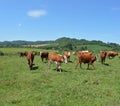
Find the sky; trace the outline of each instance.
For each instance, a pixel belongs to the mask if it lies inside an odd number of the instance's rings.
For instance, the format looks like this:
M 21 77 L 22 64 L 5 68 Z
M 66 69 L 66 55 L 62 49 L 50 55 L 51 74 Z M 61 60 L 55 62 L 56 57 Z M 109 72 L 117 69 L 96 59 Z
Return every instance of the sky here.
M 108 43 L 116 43 L 120 44 L 120 0 L 0 0 L 0 41 L 10 41 L 19 40 L 34 41 L 38 41 L 55 40 L 62 37 L 66 37 L 79 39 L 94 40 L 99 40 Z

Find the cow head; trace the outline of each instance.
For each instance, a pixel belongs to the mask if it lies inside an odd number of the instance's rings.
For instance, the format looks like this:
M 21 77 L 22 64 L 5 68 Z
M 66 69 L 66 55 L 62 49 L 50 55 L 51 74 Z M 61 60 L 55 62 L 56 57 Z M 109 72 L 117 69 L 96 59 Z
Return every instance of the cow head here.
M 97 57 L 96 56 L 92 56 L 91 61 L 92 63 L 97 60 Z

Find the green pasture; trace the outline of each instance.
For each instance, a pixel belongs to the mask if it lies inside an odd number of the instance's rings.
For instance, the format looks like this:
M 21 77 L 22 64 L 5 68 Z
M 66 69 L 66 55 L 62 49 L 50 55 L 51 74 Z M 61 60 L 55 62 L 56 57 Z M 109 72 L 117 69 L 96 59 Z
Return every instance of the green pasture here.
M 38 52 L 43 51 L 49 51 L 50 52 L 55 50 L 47 50 L 36 48 L 21 48 L 17 47 L 19 48 L 0 48 L 0 51 L 4 53 L 9 55 L 12 54 L 16 54 L 21 52 L 30 51 Z
M 75 67 L 77 56 L 72 54 L 71 58 L 71 62 L 67 64 L 63 63 L 62 65 L 62 69 L 63 71 L 61 73 L 56 71 L 56 65 L 54 64 L 51 65 L 51 69 L 48 69 L 48 63 L 45 62 L 43 63 L 38 55 L 36 56 L 35 57 L 34 61 L 35 65 L 33 70 L 31 71 L 30 71 L 28 66 L 26 57 L 19 57 L 19 55 L 6 55 L 4 56 L 0 56 L 0 106 L 120 106 L 120 60 L 119 56 L 117 56 L 113 59 L 106 59 L 106 65 L 102 65 L 99 60 L 94 63 L 95 68 L 93 71 L 92 69 L 88 70 L 85 68 L 87 68 L 87 64 L 82 64 L 83 69 L 80 69 L 79 65 L 77 69 L 75 69 Z M 42 51 L 38 49 L 26 48 L 0 48 L 0 52 L 1 51 L 9 54 L 14 53 L 12 54 L 22 51 Z

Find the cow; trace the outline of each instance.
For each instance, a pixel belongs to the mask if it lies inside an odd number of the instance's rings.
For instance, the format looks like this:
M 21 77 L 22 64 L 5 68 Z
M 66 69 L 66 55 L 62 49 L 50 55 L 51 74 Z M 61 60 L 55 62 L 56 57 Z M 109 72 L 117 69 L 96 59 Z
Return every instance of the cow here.
M 48 56 L 49 52 L 40 52 L 40 56 L 43 63 L 43 61 L 45 57 L 46 61 L 48 60 Z
M 92 55 L 93 53 L 93 52 L 86 50 L 81 50 L 83 51 L 78 51 L 78 55 L 80 53 L 87 53 Z
M 118 52 L 112 51 L 107 51 L 107 56 L 110 60 L 110 58 L 115 58 L 113 57 L 118 56 Z
M 93 56 L 92 53 L 93 52 L 78 52 L 78 58 L 76 66 L 77 69 L 78 64 L 80 64 L 80 68 L 81 68 L 83 67 L 81 66 L 83 62 L 84 64 L 87 63 L 88 65 L 87 69 L 89 69 L 89 65 L 93 65 L 92 66 L 94 70 L 94 64 L 93 66 L 94 60 L 95 62 L 97 58 L 95 57 L 97 56 Z
M 4 56 L 4 54 L 1 50 L 0 52 L 0 56 Z
M 32 69 L 34 64 L 33 63 L 34 58 L 35 54 L 34 52 L 26 52 L 26 57 L 27 55 L 28 64 L 31 71 Z
M 70 54 L 72 53 L 65 51 L 64 54 L 65 63 L 68 63 L 70 60 Z
M 61 63 L 64 62 L 64 57 L 61 55 L 57 53 L 49 53 L 48 55 L 49 67 L 50 69 L 50 65 L 52 62 L 56 62 L 55 63 L 57 66 L 57 68 L 55 68 L 61 72 Z
M 107 55 L 107 52 L 105 51 L 100 51 L 100 55 L 101 63 L 104 64 L 105 64 L 105 60 Z
M 27 52 L 20 52 L 20 57 L 26 56 Z

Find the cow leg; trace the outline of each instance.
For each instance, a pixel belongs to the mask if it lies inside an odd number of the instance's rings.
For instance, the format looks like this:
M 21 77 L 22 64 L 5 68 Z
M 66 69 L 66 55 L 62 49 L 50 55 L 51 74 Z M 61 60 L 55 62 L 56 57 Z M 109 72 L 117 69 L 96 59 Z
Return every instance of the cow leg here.
M 46 56 L 46 64 L 48 62 L 48 58 Z
M 41 57 L 42 62 L 43 62 L 43 58 Z
M 89 64 L 92 65 L 92 69 L 95 69 L 93 63 L 89 63 L 88 66 L 88 70 L 89 68 Z
M 105 64 L 105 59 L 104 59 L 102 64 Z
M 64 60 L 66 64 L 68 61 L 66 56 L 64 56 Z
M 103 64 L 103 59 L 101 59 L 101 64 Z
M 79 62 L 78 60 L 76 63 L 76 65 L 75 69 L 77 69 Z
M 29 68 L 30 66 L 30 70 L 32 70 L 32 64 L 30 64 Z
M 28 64 L 31 71 L 32 69 L 32 65 L 29 60 Z
M 31 63 L 29 59 L 28 60 L 28 64 L 31 71 L 32 67 L 31 69 Z
M 92 69 L 95 69 L 93 64 L 90 65 L 92 65 Z
M 34 60 L 30 59 L 30 65 L 29 63 L 30 70 L 32 70 L 33 62 L 32 61 Z
M 87 69 L 89 69 L 89 62 L 88 65 Z
M 93 68 L 94 69 L 95 69 L 93 64 L 91 64 Z
M 70 63 L 70 57 L 69 55 L 68 60 Z
M 82 62 L 80 62 L 80 68 L 82 68 Z
M 46 60 L 47 63 L 47 58 L 45 58 Z
M 58 64 L 57 69 L 59 69 L 60 73 L 61 71 L 61 66 L 59 65 Z
M 61 63 L 57 62 L 56 65 L 57 63 L 57 71 L 58 69 L 61 73 Z
M 34 59 L 34 55 L 32 58 L 32 65 L 35 65 L 33 63 Z

